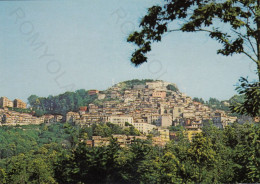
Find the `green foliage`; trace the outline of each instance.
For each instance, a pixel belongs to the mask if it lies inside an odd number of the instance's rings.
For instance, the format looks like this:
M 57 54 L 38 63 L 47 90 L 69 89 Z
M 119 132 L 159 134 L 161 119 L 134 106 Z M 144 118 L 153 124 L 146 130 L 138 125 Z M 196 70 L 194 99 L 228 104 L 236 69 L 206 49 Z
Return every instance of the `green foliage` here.
M 184 127 L 180 125 L 176 126 L 170 126 L 167 128 L 171 131 L 183 131 L 184 129 Z
M 172 153 L 172 152 L 169 151 L 165 152 L 161 159 L 160 167 L 161 173 L 160 179 L 160 183 L 180 183 L 183 181 L 181 177 L 179 176 L 178 175 L 178 170 L 181 166 L 181 165 L 178 158 Z
M 236 181 L 246 182 L 253 183 L 259 181 L 260 173 L 259 167 L 260 161 L 260 156 L 259 145 L 260 147 L 259 134 L 260 129 L 259 125 L 256 126 L 252 124 L 246 124 L 243 126 L 236 124 L 232 127 L 227 127 L 229 128 L 224 131 L 228 132 L 225 134 L 228 135 L 226 138 L 227 143 L 233 148 L 233 152 L 232 156 L 235 163 L 236 163 L 236 167 L 234 168 L 235 172 L 237 175 Z
M 205 103 L 203 99 L 201 98 L 195 97 L 194 96 L 193 101 L 198 102 L 202 104 L 204 104 Z
M 217 50 L 217 54 L 221 54 L 225 56 L 231 56 L 234 54 L 242 54 L 249 58 L 256 66 L 256 73 L 258 76 L 258 82 L 249 84 L 243 77 L 240 81 L 242 83 L 238 89 L 239 93 L 245 95 L 245 102 L 232 106 L 232 111 L 241 114 L 255 116 L 259 115 L 260 109 L 260 94 L 259 90 L 260 74 L 260 41 L 259 37 L 260 33 L 260 14 L 259 12 L 260 0 L 226 0 L 220 1 L 198 0 L 194 1 L 190 0 L 185 1 L 181 0 L 169 0 L 159 5 L 150 7 L 146 15 L 140 20 L 140 29 L 130 34 L 127 41 L 135 44 L 138 48 L 132 53 L 131 62 L 137 66 L 147 61 L 147 53 L 151 51 L 152 42 L 158 42 L 162 40 L 162 36 L 167 33 L 179 31 L 184 32 L 204 32 L 211 38 L 217 41 L 222 47 Z M 222 106 L 223 110 L 227 110 L 227 107 Z M 218 104 L 214 104 L 214 106 L 218 106 Z
M 74 92 L 66 92 L 66 93 L 55 96 L 43 97 L 39 97 L 35 95 L 31 95 L 28 99 L 29 105 L 32 107 L 35 112 L 37 116 L 39 116 L 43 114 L 60 114 L 64 115 L 69 111 L 78 111 L 79 107 L 84 106 L 85 106 L 91 103 L 96 99 L 97 99 L 97 95 L 88 95 L 88 91 L 83 90 L 85 89 L 81 89 Z
M 116 182 L 120 183 L 121 178 L 118 172 L 120 171 L 118 167 L 118 155 L 121 150 L 119 146 L 116 141 L 112 139 L 110 144 L 108 147 L 90 148 L 86 147 L 85 143 L 80 143 L 76 149 L 70 156 L 66 157 L 61 157 L 61 161 L 58 164 L 55 170 L 57 182 L 61 183 L 112 183 Z
M 216 153 L 214 149 L 213 150 L 213 145 L 211 139 L 207 137 L 203 136 L 200 132 L 200 134 L 197 134 L 190 145 L 189 149 L 188 150 L 188 155 L 192 161 L 191 167 L 195 167 L 194 168 L 192 172 L 192 179 L 196 181 L 196 183 L 200 183 L 203 181 L 207 183 L 212 181 L 214 176 L 215 175 L 209 175 L 209 170 L 210 170 L 214 169 L 214 165 L 216 165 Z
M 243 103 L 245 100 L 245 96 L 243 95 L 235 95 L 229 99 L 229 103 L 232 105 L 235 105 L 237 103 Z
M 56 183 L 54 177 L 53 168 L 53 164 L 56 157 L 56 151 L 52 149 L 53 150 L 49 151 L 44 147 L 40 148 L 36 151 L 32 151 L 26 154 L 20 154 L 16 156 L 14 156 L 10 159 L 7 162 L 7 169 L 6 167 L 7 175 L 7 182 L 10 183 L 38 183 Z
M 6 182 L 6 174 L 4 169 L 0 168 L 0 182 L 1 184 L 5 184 Z
M 32 110 L 28 109 L 22 109 L 13 107 L 9 107 L 7 108 L 11 111 L 15 111 L 21 113 L 30 113 L 28 114 L 32 113 Z
M 226 111 L 226 112 L 230 111 L 229 106 L 225 105 L 224 101 L 219 101 L 218 99 L 214 98 L 210 98 L 209 101 L 205 102 L 207 103 L 205 104 L 214 110 L 218 110 L 217 109 Z
M 0 127 L 0 159 L 3 159 L 18 155 L 22 153 L 25 153 L 31 150 L 35 150 L 40 146 L 44 145 L 45 144 L 56 143 L 60 143 L 69 137 L 68 136 L 64 131 L 64 129 L 62 124 L 53 124 L 49 126 L 42 124 L 44 125 L 31 125 L 11 127 L 5 126 Z
M 178 92 L 180 90 L 174 85 L 170 84 L 166 86 L 167 90 L 172 90 L 170 91 Z
M 68 136 L 66 140 L 69 142 L 69 145 L 66 146 L 69 147 L 73 149 L 79 142 L 80 133 L 83 134 L 83 132 L 80 132 L 80 127 L 76 126 L 72 126 L 71 124 L 67 123 L 65 123 L 64 126 L 64 131 Z
M 260 84 L 259 82 L 249 83 L 247 79 L 243 78 L 241 78 L 240 81 L 240 83 L 237 88 L 238 92 L 243 95 L 243 100 L 238 101 L 234 102 L 232 106 L 231 105 L 231 110 L 236 113 L 241 114 L 245 114 L 253 117 L 258 116 L 260 116 Z
M 15 131 L 15 136 L 19 139 L 25 130 L 34 130 L 34 135 L 27 131 L 28 137 L 25 141 L 29 144 L 31 139 L 36 141 L 34 146 L 22 152 L 0 159 L 0 183 L 76 183 L 127 183 L 125 184 L 146 183 L 152 184 L 159 183 L 255 183 L 259 182 L 260 170 L 259 172 L 260 158 L 260 126 L 256 124 L 246 124 L 240 125 L 236 123 L 223 129 L 218 129 L 209 123 L 204 126 L 202 133 L 197 134 L 192 141 L 188 141 L 184 134 L 180 134 L 177 142 L 171 141 L 164 147 L 153 146 L 149 140 L 136 140 L 128 148 L 120 147 L 116 139 L 111 138 L 109 146 L 99 147 L 88 147 L 83 140 L 87 140 L 92 132 L 103 132 L 103 134 L 110 134 L 112 129 L 116 131 L 122 130 L 112 124 L 102 124 L 98 127 L 92 128 L 90 127 L 78 128 L 67 123 L 63 125 L 52 126 L 40 125 L 42 126 L 19 127 L 1 127 L 3 130 L 0 135 L 6 133 L 12 136 Z M 48 143 L 40 144 L 37 138 L 39 132 L 45 132 L 44 136 L 48 136 L 48 132 L 56 132 L 56 137 L 62 132 L 64 140 L 73 140 L 76 145 L 72 147 L 60 146 L 65 142 L 61 141 L 54 142 L 54 138 Z M 17 147 L 20 142 L 14 143 Z M 13 149 L 14 145 L 9 148 Z M 48 137 L 55 137 L 54 135 Z
M 124 129 L 124 134 L 129 135 L 138 136 L 142 134 L 133 126 L 131 126 L 129 127 Z
M 126 127 L 128 128 L 123 129 L 119 126 L 115 124 L 110 123 L 108 122 L 109 123 L 104 123 L 94 124 L 92 127 L 93 135 L 95 136 L 110 137 L 114 134 L 118 134 L 133 135 L 140 135 L 140 132 L 132 126 Z
M 140 80 L 138 79 L 134 79 L 132 80 L 124 81 L 119 83 L 118 86 L 121 87 L 122 90 L 128 89 L 132 89 L 134 85 L 145 85 L 147 81 L 148 82 L 151 82 L 155 80 L 149 79 L 144 79 Z
M 222 183 L 227 182 L 234 183 L 238 182 L 251 183 L 259 181 L 259 152 L 259 126 L 249 125 L 250 124 L 240 125 L 236 124 L 223 130 L 218 129 L 208 124 L 203 131 L 194 138 L 192 142 L 187 141 L 187 139 L 181 139 L 177 142 L 171 142 L 164 148 L 155 147 L 146 142 L 138 140 L 127 149 L 119 147 L 114 139 L 108 147 L 88 148 L 82 143 L 71 156 L 63 160 L 58 168 L 59 170 L 57 177 L 59 182 L 64 183 L 153 183 Z
M 259 21 L 259 13 L 257 15 L 259 3 L 255 0 L 234 0 L 232 1 L 228 0 L 217 2 L 219 1 L 197 0 L 198 1 L 169 0 L 159 5 L 149 8 L 147 14 L 142 19 L 140 23 L 141 29 L 129 35 L 127 41 L 133 43 L 139 47 L 132 55 L 131 61 L 136 65 L 142 64 L 147 61 L 146 55 L 151 49 L 151 43 L 160 41 L 163 35 L 168 32 L 180 31 L 185 32 L 203 32 L 208 33 L 209 37 L 219 42 L 223 47 L 216 52 L 218 53 L 226 56 L 236 54 L 244 54 L 254 61 L 258 61 L 254 57 L 256 53 L 253 52 L 249 49 L 256 50 L 256 45 L 252 44 L 252 40 L 258 40 L 256 28 L 256 22 Z M 172 24 L 176 24 L 173 29 Z
M 205 104 L 214 110 L 222 110 L 233 116 L 240 116 L 241 114 L 242 113 L 238 113 L 233 110 L 232 111 L 232 107 L 245 102 L 245 95 L 241 94 L 242 95 L 235 95 L 228 100 L 222 101 L 221 101 L 215 98 L 210 98 L 209 101 L 203 102 L 205 101 L 201 98 L 195 97 L 194 96 L 193 101 L 203 103 L 201 104 Z

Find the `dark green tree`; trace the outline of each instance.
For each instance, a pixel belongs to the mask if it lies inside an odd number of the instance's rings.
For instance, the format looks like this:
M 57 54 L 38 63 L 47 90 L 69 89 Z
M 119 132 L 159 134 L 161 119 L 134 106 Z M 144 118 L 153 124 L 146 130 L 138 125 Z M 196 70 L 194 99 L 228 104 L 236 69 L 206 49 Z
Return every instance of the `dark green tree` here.
M 253 117 L 258 116 L 260 116 L 260 83 L 258 82 L 251 83 L 245 78 L 241 78 L 240 80 L 240 84 L 237 88 L 238 92 L 243 95 L 243 100 L 235 101 L 233 101 L 231 108 L 232 111 L 241 114 L 245 114 Z
M 223 140 L 227 149 L 231 148 L 232 153 L 229 158 L 233 163 L 232 168 L 234 176 L 230 182 L 235 183 L 235 182 L 252 183 L 258 182 L 260 178 L 260 172 L 259 168 L 260 162 L 260 153 L 259 149 L 260 145 L 260 125 L 249 124 L 247 123 L 242 125 L 236 124 L 229 126 L 224 130 L 223 135 L 224 135 Z
M 0 168 L 0 182 L 1 184 L 5 184 L 6 182 L 6 174 L 4 169 Z
M 38 116 L 49 113 L 54 114 L 61 114 L 65 115 L 67 112 L 72 111 L 77 112 L 80 106 L 86 106 L 91 103 L 96 99 L 97 99 L 97 95 L 88 95 L 87 91 L 83 89 L 81 89 L 74 92 L 66 92 L 62 94 L 55 96 L 49 95 L 51 96 L 45 97 L 39 97 L 35 95 L 31 95 L 28 99 L 29 104 L 33 109 L 34 112 L 35 110 L 35 115 Z
M 170 84 L 166 86 L 167 89 L 175 92 L 179 91 L 179 89 L 174 85 Z
M 201 98 L 195 97 L 194 96 L 193 101 L 197 102 L 201 102 L 199 103 L 204 104 L 205 103 L 203 99 Z

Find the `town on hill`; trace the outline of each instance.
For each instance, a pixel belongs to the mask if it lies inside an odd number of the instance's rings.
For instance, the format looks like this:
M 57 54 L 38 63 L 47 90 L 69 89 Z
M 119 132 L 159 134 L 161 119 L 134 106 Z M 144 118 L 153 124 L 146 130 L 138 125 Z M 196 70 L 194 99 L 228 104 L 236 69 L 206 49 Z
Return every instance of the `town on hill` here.
M 190 97 L 180 92 L 177 86 L 172 83 L 159 80 L 134 80 L 121 82 L 104 91 L 94 90 L 79 90 L 75 92 L 67 92 L 61 95 L 55 97 L 51 96 L 47 98 L 39 97 L 33 95 L 28 98 L 29 104 L 28 110 L 25 103 L 17 99 L 13 102 L 5 97 L 1 97 L 0 102 L 0 125 L 23 125 L 62 122 L 67 122 L 76 124 L 82 126 L 90 126 L 99 123 L 110 123 L 115 124 L 124 129 L 132 126 L 144 135 L 148 135 L 152 131 L 157 130 L 161 136 L 163 142 L 165 142 L 175 135 L 170 135 L 169 127 L 176 127 L 180 126 L 185 128 L 190 138 L 200 131 L 204 124 L 211 122 L 217 127 L 222 128 L 235 122 L 242 123 L 245 119 L 239 119 L 235 116 L 231 116 L 225 111 L 218 109 L 214 109 L 203 103 L 198 100 L 194 100 Z M 255 121 L 259 121 L 257 118 Z
M 213 98 L 207 102 L 197 98 L 193 99 L 180 92 L 175 84 L 163 81 L 141 80 L 133 80 L 118 83 L 106 90 L 78 90 L 74 92 L 68 92 L 56 96 L 42 97 L 31 95 L 28 99 L 28 105 L 17 99 L 12 101 L 5 97 L 0 98 L 0 143 L 0 183 L 152 183 L 237 183 L 241 182 L 252 183 L 259 181 L 259 122 L 259 118 L 251 119 L 230 114 L 223 105 L 230 105 L 231 100 L 220 102 Z M 231 99 L 238 100 L 238 96 Z

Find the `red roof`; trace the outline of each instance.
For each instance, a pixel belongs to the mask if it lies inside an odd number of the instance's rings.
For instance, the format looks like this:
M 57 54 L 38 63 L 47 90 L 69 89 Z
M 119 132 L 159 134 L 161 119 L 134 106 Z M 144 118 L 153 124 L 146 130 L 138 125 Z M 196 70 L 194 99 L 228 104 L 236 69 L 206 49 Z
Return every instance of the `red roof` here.
M 78 109 L 81 111 L 87 111 L 87 106 L 83 106 Z

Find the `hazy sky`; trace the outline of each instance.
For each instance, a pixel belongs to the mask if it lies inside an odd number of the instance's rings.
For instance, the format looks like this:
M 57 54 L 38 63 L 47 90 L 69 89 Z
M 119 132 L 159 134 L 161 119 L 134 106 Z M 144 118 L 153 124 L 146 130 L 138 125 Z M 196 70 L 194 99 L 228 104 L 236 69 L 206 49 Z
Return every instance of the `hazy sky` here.
M 149 55 L 149 62 L 144 64 L 137 68 L 130 63 L 131 54 L 135 47 L 131 44 L 126 42 L 127 35 L 137 28 L 141 18 L 146 12 L 147 8 L 159 2 L 154 0 L 81 0 L 58 0 L 56 1 L 0 1 L 0 96 L 6 96 L 11 99 L 18 98 L 25 100 L 32 94 L 40 96 L 56 95 L 69 90 L 74 91 L 78 89 L 96 89 L 103 90 L 120 81 L 135 79 L 158 79 L 176 83 L 181 91 L 192 97 L 198 96 L 207 99 L 212 96 L 221 99 L 226 99 L 235 94 L 235 86 L 240 76 L 248 77 L 255 80 L 255 66 L 245 56 L 237 55 L 230 57 L 226 57 L 216 54 L 219 45 L 204 34 L 175 33 L 166 35 L 161 43 L 153 44 L 152 51 Z

